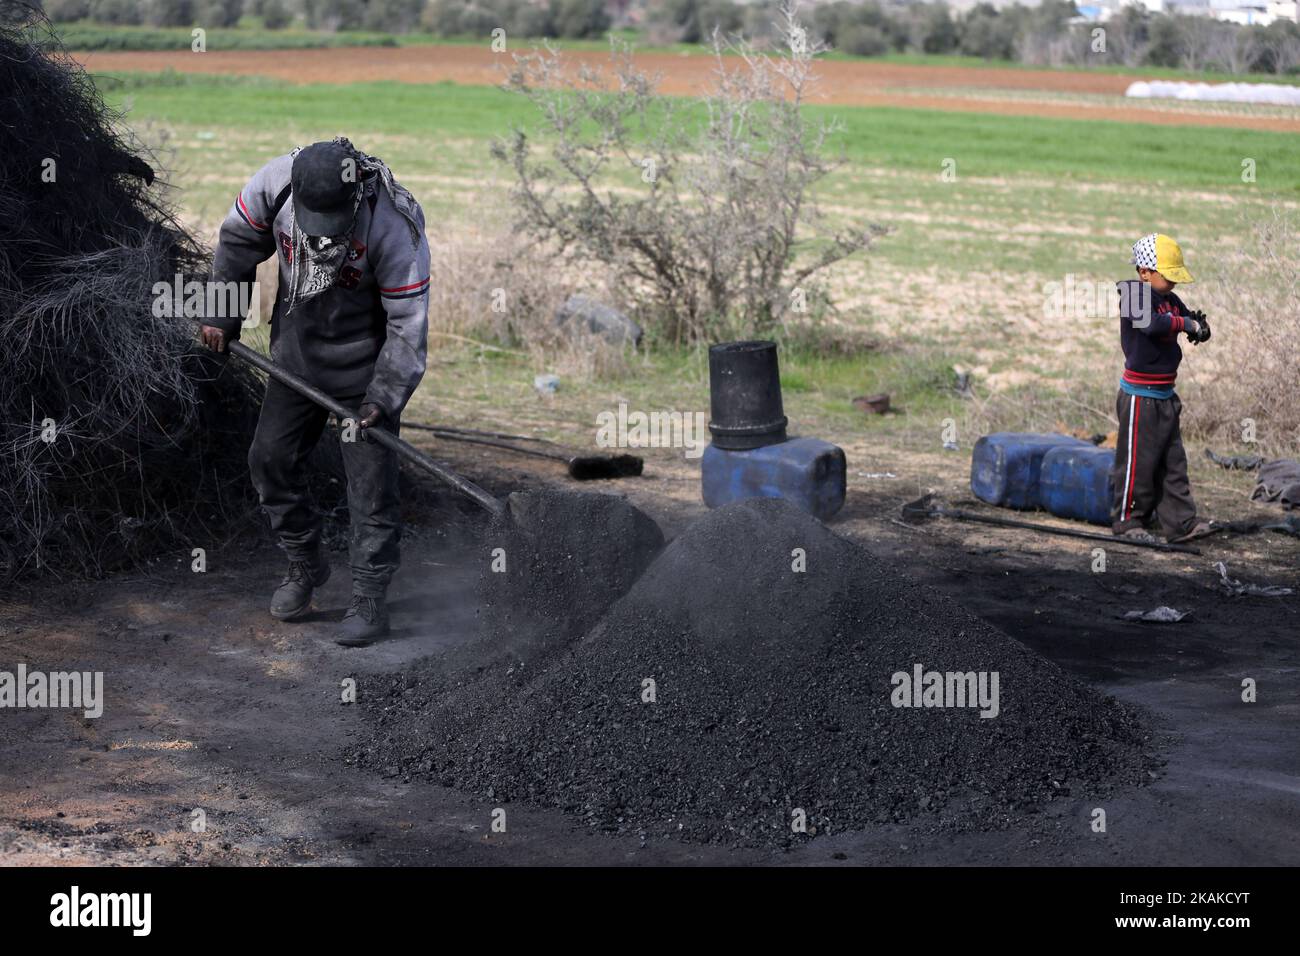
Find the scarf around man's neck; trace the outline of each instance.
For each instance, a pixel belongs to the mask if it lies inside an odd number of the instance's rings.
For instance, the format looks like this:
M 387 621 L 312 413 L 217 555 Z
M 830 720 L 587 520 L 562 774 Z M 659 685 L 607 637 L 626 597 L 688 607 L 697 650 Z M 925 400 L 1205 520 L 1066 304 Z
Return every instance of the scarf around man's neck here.
M 286 312 L 291 312 L 297 303 L 313 298 L 333 285 L 346 259 L 362 202 L 381 188 L 397 210 L 406 220 L 411 231 L 413 246 L 418 247 L 421 229 L 416 213 L 417 205 L 411 193 L 397 182 L 387 164 L 356 149 L 346 137 L 339 136 L 332 141 L 348 150 L 355 162 L 359 188 L 355 191 L 351 220 L 345 235 L 324 241 L 311 242 L 298 226 L 292 204 L 290 204 L 292 254 L 290 264 L 290 281 L 289 300 Z M 291 155 L 296 156 L 303 147 L 297 147 Z

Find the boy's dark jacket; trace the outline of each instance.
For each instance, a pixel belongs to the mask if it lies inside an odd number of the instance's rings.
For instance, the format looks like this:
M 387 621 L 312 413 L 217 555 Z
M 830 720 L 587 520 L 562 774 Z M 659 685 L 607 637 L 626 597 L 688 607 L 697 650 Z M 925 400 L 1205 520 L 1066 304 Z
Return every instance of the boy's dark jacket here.
M 1124 382 L 1150 388 L 1168 388 L 1173 386 L 1182 355 L 1177 336 L 1183 332 L 1188 311 L 1181 299 L 1174 293 L 1163 294 L 1154 291 L 1149 284 L 1135 278 L 1117 283 L 1120 295 L 1120 328 L 1121 346 L 1125 356 Z

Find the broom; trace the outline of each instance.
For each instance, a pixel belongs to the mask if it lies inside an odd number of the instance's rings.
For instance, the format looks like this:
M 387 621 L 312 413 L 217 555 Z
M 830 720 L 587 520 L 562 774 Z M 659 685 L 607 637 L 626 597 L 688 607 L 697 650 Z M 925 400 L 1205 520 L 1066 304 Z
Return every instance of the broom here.
M 520 454 L 563 462 L 571 478 L 577 481 L 608 480 L 641 476 L 645 464 L 642 458 L 626 454 L 612 455 L 577 455 L 549 440 L 526 436 L 415 423 L 403 423 L 403 427 L 429 432 L 441 439 L 496 447 Z M 513 443 L 519 440 L 549 446 L 549 449 L 524 447 Z

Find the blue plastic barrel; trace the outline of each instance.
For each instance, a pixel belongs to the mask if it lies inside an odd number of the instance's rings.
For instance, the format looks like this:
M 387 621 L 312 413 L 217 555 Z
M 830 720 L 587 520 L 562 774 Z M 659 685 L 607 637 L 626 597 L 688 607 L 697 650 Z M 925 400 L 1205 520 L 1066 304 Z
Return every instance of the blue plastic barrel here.
M 1039 484 L 1042 506 L 1054 515 L 1064 518 L 1082 520 L 1101 525 L 1110 525 L 1111 490 L 1110 473 L 1114 460 L 1114 450 L 1089 446 L 1085 448 L 1063 446 L 1052 449 L 1042 459 Z
M 739 500 L 757 497 L 776 497 L 786 499 L 821 520 L 829 519 L 842 507 L 846 492 L 846 461 L 843 449 L 816 438 L 795 438 L 784 442 L 746 450 L 726 450 L 711 444 L 706 448 L 701 461 L 703 502 L 711 509 Z
M 971 489 L 976 498 L 997 506 L 1020 509 L 1041 508 L 1039 493 L 1039 475 L 1043 456 L 1056 447 L 1095 449 L 1090 442 L 1060 434 L 1008 433 L 994 433 L 980 438 L 973 449 L 971 467 Z

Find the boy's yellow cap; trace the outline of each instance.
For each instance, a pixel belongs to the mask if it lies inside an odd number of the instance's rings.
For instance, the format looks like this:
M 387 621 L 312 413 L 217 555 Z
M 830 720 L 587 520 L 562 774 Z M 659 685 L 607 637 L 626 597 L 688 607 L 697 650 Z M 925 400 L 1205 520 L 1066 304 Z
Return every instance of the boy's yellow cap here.
M 1196 281 L 1185 266 L 1182 250 L 1175 240 L 1165 234 L 1150 234 L 1138 240 L 1132 247 L 1132 262 L 1139 267 L 1153 269 L 1171 281 L 1179 283 L 1190 283 Z

